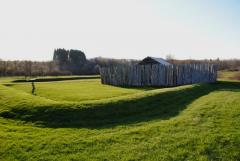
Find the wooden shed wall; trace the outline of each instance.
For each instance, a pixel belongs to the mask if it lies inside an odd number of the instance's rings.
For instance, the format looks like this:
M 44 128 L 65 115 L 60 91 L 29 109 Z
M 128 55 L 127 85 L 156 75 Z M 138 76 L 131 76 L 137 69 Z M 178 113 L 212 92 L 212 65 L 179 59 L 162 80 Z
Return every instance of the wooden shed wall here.
M 107 84 L 119 86 L 176 86 L 188 84 L 198 83 L 202 83 L 215 82 L 217 78 L 217 69 L 215 65 L 209 64 L 197 64 L 175 65 L 170 65 L 166 66 L 159 64 L 154 64 L 152 65 L 145 65 L 123 66 L 119 66 L 106 68 L 106 67 L 100 69 L 101 80 L 103 84 Z

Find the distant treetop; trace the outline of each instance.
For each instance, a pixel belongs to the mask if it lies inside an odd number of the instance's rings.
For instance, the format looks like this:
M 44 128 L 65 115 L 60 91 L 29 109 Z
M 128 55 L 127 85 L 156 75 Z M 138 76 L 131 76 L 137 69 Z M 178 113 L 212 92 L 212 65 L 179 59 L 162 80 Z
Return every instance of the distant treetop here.
M 62 65 L 72 64 L 73 65 L 80 65 L 84 64 L 87 60 L 84 52 L 83 52 L 79 50 L 74 50 L 70 49 L 72 50 L 60 49 L 56 49 L 54 50 L 53 61 L 57 62 Z

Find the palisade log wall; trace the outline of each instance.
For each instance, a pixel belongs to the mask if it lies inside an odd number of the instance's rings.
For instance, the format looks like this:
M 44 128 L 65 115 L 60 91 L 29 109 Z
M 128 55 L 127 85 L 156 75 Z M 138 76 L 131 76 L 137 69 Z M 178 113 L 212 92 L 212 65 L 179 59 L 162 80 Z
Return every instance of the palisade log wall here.
M 215 82 L 217 78 L 217 69 L 216 65 L 210 64 L 195 64 L 173 65 L 166 66 L 159 64 L 155 64 L 153 65 L 142 65 L 124 66 L 106 67 L 100 68 L 101 82 L 104 84 L 119 86 L 176 86 L 189 84 L 200 83 L 204 83 Z

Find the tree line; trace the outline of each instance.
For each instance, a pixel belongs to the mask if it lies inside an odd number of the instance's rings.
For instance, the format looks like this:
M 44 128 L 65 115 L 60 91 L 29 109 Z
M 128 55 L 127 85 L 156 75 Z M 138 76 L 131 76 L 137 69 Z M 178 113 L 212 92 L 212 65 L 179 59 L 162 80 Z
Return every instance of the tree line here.
M 38 61 L 8 61 L 0 60 L 0 76 L 42 76 L 73 75 L 92 75 L 99 74 L 99 67 L 107 67 L 119 65 L 132 65 L 137 64 L 141 61 L 137 60 L 125 59 L 112 59 L 99 57 L 90 59 L 87 59 L 85 54 L 83 51 L 77 50 L 55 49 L 53 55 L 53 61 L 46 61 L 42 62 Z M 233 59 L 225 60 L 215 59 L 195 60 L 191 59 L 185 60 L 179 60 L 175 59 L 171 56 L 167 56 L 167 61 L 173 64 L 190 64 L 209 63 L 218 65 L 218 70 L 240 70 L 240 59 Z
M 190 59 L 182 60 L 172 59 L 168 59 L 167 61 L 173 64 L 213 64 L 217 65 L 218 70 L 222 70 L 235 71 L 240 71 L 240 59 L 232 59 L 220 60 L 219 58 L 217 59 L 210 59 L 198 60 Z
M 0 59 L 0 76 L 51 76 L 64 75 L 92 75 L 99 74 L 99 67 L 105 67 L 119 65 L 131 65 L 139 62 L 135 60 L 121 59 L 112 59 L 99 57 L 90 59 L 87 59 L 85 53 L 79 50 L 55 49 L 53 55 L 53 61 L 18 61 L 20 60 L 12 61 L 5 61 Z

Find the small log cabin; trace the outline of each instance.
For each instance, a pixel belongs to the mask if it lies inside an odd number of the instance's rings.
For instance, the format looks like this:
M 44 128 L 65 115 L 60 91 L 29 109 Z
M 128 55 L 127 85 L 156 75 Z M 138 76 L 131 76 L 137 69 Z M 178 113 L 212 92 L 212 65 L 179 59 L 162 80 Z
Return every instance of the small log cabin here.
M 172 65 L 170 63 L 165 60 L 161 58 L 149 57 L 147 57 L 143 59 L 139 64 L 140 65 L 151 65 L 156 64 L 167 65 L 165 66 Z

